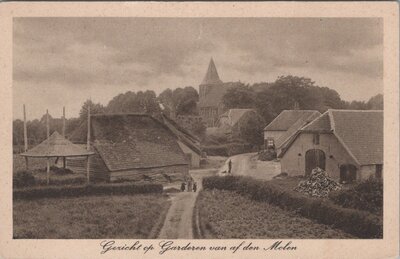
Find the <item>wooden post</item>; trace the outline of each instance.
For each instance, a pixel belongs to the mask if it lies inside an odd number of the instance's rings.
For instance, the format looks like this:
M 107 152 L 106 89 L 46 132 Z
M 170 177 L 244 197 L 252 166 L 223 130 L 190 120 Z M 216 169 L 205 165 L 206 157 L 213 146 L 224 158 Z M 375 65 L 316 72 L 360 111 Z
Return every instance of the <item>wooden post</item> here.
M 89 103 L 88 108 L 88 113 L 87 117 L 88 115 L 87 121 L 88 125 L 87 138 L 87 149 L 89 152 L 90 148 L 90 136 L 91 138 L 90 131 L 90 107 L 91 103 Z
M 63 123 L 62 134 L 64 138 L 65 136 L 65 127 L 66 129 L 65 120 L 65 105 L 63 108 Z
M 46 112 L 46 120 L 47 136 L 47 142 L 48 146 L 50 146 L 49 137 L 50 132 L 49 125 L 49 114 L 47 109 Z M 47 185 L 49 185 L 50 177 L 50 159 L 48 156 L 47 161 L 47 175 L 46 173 L 47 179 Z
M 49 138 L 50 131 L 49 124 L 49 114 L 47 109 L 46 112 L 46 122 L 47 134 L 47 138 Z
M 26 152 L 28 149 L 27 131 L 27 127 L 26 116 L 25 103 L 23 106 L 24 125 L 24 151 Z
M 27 127 L 26 116 L 25 103 L 23 106 L 24 128 L 24 151 L 25 153 L 28 149 L 28 145 L 27 132 Z M 26 155 L 25 158 L 26 170 L 29 170 L 29 163 L 28 158 Z
M 90 181 L 90 165 L 89 154 L 87 157 L 87 167 L 86 165 L 87 173 L 87 182 L 89 185 Z
M 47 158 L 47 172 L 46 177 L 47 175 L 46 179 L 47 177 L 47 185 L 49 185 L 50 171 L 50 158 Z

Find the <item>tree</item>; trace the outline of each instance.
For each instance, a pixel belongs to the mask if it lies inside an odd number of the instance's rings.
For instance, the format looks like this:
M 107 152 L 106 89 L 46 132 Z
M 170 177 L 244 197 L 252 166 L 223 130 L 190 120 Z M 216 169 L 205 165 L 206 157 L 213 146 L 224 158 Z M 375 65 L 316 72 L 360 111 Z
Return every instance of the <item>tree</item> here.
M 188 86 L 183 88 L 177 88 L 173 90 L 169 89 L 164 90 L 158 97 L 159 102 L 164 106 L 165 111 L 169 116 L 173 118 L 179 115 L 192 115 L 197 114 L 197 104 L 199 97 L 197 90 L 192 87 Z
M 105 109 L 103 105 L 99 103 L 94 103 L 90 100 L 86 100 L 83 105 L 80 111 L 79 116 L 80 120 L 82 121 L 87 119 L 88 109 L 89 105 L 90 107 L 90 113 L 93 114 L 100 114 L 105 113 Z
M 23 145 L 24 138 L 23 134 L 23 126 L 24 128 L 23 121 L 18 119 L 13 121 L 13 145 Z
M 159 115 L 161 111 L 154 91 L 147 90 L 145 91 L 140 91 L 136 93 L 131 91 L 125 92 L 127 93 L 116 95 L 108 104 L 106 110 L 109 113 L 143 113 L 150 114 L 155 116 Z
M 234 86 L 228 89 L 226 93 L 224 95 L 222 99 L 222 101 L 225 107 L 229 109 L 236 108 L 252 108 L 254 107 L 255 93 L 250 87 L 243 84 L 239 84 L 241 85 Z
M 242 118 L 237 124 L 233 130 L 234 134 L 234 137 L 237 136 L 241 139 L 250 144 L 254 146 L 259 146 L 263 144 L 263 130 L 265 126 L 265 122 L 262 117 L 255 112 L 252 112 Z
M 378 110 L 383 110 L 384 106 L 383 94 L 378 94 L 372 97 L 368 100 L 367 104 L 369 108 L 369 109 Z
M 186 129 L 188 130 L 196 136 L 200 138 L 200 139 L 204 139 L 205 137 L 206 130 L 206 126 L 205 126 L 204 122 L 200 121 L 195 121 L 191 126 L 191 128 L 190 129 Z

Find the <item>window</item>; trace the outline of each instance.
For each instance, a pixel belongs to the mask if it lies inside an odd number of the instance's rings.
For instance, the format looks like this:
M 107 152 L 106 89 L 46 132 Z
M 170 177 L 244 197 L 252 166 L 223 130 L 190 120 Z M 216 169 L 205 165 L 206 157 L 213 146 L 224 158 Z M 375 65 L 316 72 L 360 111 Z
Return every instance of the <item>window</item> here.
M 383 165 L 381 164 L 377 164 L 379 165 L 376 165 L 375 177 L 379 179 L 383 178 L 382 177 L 382 173 Z
M 319 145 L 320 143 L 320 135 L 317 133 L 316 132 L 313 136 L 313 142 L 315 145 Z

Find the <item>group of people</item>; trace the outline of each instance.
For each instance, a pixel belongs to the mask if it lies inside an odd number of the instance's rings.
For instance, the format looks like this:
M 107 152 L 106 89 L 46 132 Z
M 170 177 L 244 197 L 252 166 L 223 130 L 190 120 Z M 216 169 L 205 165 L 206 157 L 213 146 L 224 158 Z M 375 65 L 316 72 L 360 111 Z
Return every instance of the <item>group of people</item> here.
M 196 192 L 197 190 L 197 183 L 192 179 L 187 180 L 186 182 L 182 182 L 181 187 L 181 192 L 184 192 L 185 190 L 185 189 L 189 192 Z

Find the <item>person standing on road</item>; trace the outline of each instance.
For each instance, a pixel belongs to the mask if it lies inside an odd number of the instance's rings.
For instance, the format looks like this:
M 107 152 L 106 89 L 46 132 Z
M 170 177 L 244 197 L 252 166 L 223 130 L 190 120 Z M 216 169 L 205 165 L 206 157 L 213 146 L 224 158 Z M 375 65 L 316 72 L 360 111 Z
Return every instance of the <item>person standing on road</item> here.
M 229 159 L 228 166 L 228 173 L 231 174 L 232 165 L 232 161 L 230 160 Z
M 196 192 L 197 190 L 197 184 L 195 181 L 193 184 L 193 192 Z
M 185 190 L 185 184 L 186 183 L 182 182 L 181 187 L 181 192 L 184 192 Z

